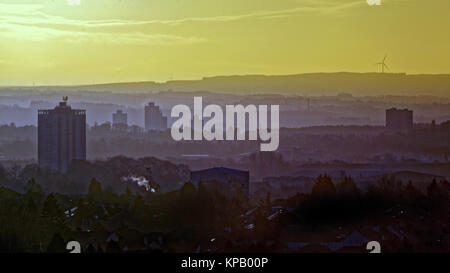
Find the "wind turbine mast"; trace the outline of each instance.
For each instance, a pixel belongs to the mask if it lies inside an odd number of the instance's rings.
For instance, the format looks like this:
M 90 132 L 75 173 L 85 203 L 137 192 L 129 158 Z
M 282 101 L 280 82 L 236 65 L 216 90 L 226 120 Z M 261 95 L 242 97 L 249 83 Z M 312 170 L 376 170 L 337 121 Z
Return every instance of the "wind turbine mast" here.
M 385 73 L 385 69 L 389 70 L 389 68 L 386 64 L 387 54 L 386 54 L 382 61 L 378 63 L 376 63 L 376 65 L 380 65 L 381 67 L 382 74 L 383 73 Z

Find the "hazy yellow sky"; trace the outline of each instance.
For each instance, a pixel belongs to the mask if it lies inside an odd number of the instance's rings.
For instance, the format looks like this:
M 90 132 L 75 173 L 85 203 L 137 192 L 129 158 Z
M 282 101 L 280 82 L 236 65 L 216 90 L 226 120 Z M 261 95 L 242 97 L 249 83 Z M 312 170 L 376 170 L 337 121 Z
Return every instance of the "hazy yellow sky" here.
M 366 0 L 0 0 L 0 85 L 22 85 L 73 84 L 151 80 L 164 81 L 171 79 L 196 79 L 204 76 L 244 74 L 289 74 L 311 72 L 353 71 L 357 72 L 380 71 L 375 64 L 388 54 L 387 64 L 392 72 L 423 73 L 450 73 L 450 0 L 381 0 L 383 5 L 369 5 Z

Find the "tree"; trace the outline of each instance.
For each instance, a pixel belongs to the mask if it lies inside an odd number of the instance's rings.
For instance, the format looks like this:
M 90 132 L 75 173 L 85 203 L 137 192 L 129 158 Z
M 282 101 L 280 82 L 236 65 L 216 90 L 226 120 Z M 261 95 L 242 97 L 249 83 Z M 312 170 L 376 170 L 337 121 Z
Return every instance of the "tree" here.
M 132 208 L 133 208 L 136 213 L 137 214 L 139 215 L 145 212 L 146 210 L 146 205 L 141 195 L 137 194 L 135 199 L 134 200 Z
M 196 188 L 195 187 L 192 183 L 188 182 L 184 184 L 180 190 L 180 198 L 183 200 L 185 200 L 193 198 L 196 192 Z
M 41 195 L 42 193 L 42 187 L 38 184 L 36 183 L 34 178 L 31 178 L 27 183 L 24 188 L 24 189 L 27 194 L 36 194 Z
M 320 175 L 312 189 L 312 196 L 315 198 L 324 198 L 331 197 L 335 196 L 336 192 L 335 186 L 332 182 L 331 177 L 325 174 L 324 176 Z
M 147 181 L 148 181 L 148 185 L 150 188 L 150 192 L 159 192 L 160 190 L 160 185 L 153 180 L 153 178 L 151 168 L 148 167 L 147 169 L 146 167 L 147 175 L 144 176 Z
M 50 253 L 59 253 L 66 252 L 66 245 L 63 239 L 59 233 L 57 233 L 53 235 L 52 239 L 49 244 L 47 248 L 47 252 Z
M 91 182 L 89 186 L 88 195 L 95 196 L 99 196 L 101 193 L 102 192 L 101 185 L 95 178 L 92 178 Z
M 435 179 L 434 178 L 432 182 L 427 188 L 427 194 L 430 199 L 437 201 L 439 201 L 443 195 L 443 194 L 440 188 Z
M 266 206 L 269 207 L 271 206 L 271 193 L 269 190 L 266 195 Z
M 422 196 L 421 192 L 416 189 L 412 184 L 412 180 L 411 182 L 410 180 L 406 187 L 403 195 L 406 200 L 415 202 L 416 201 L 422 198 Z
M 49 194 L 46 199 L 44 203 L 43 210 L 43 216 L 50 218 L 52 220 L 61 220 L 61 218 L 63 215 L 62 213 L 55 197 L 54 194 Z
M 110 203 L 117 203 L 119 201 L 119 197 L 117 193 L 115 191 L 112 186 L 108 186 L 103 193 L 104 199 L 105 202 Z
M 129 187 L 127 185 L 125 193 L 120 195 L 120 202 L 124 204 L 130 205 L 132 202 L 134 198 L 134 196 Z
M 341 182 L 337 185 L 337 189 L 339 193 L 345 196 L 353 196 L 355 197 L 360 195 L 360 191 L 354 182 L 351 176 L 345 176 Z

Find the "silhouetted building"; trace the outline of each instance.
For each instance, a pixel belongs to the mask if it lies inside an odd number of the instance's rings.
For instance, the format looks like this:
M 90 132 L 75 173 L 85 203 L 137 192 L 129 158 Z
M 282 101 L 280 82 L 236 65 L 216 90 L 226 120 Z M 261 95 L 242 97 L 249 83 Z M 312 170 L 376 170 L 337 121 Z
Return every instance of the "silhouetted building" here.
M 115 112 L 117 113 L 113 113 L 112 117 L 113 123 L 113 127 L 116 127 L 120 125 L 127 125 L 127 113 L 125 113 L 121 110 L 120 109 Z
M 413 127 L 413 111 L 406 109 L 402 109 L 402 110 L 394 108 L 391 108 L 386 110 L 386 127 L 388 130 L 395 131 L 407 131 L 412 129 Z
M 203 170 L 195 171 L 191 171 L 190 176 L 190 182 L 197 187 L 201 181 L 207 188 L 209 183 L 218 183 L 218 185 L 223 192 L 234 192 L 238 189 L 240 189 L 244 195 L 249 196 L 249 171 L 244 171 L 226 168 L 220 167 Z
M 152 102 L 149 102 L 145 107 L 145 130 L 148 131 L 152 130 L 161 131 L 165 131 L 167 128 L 167 117 L 163 116 L 161 111 L 159 107 Z
M 85 110 L 72 109 L 67 104 L 67 97 L 63 97 L 63 101 L 53 109 L 43 110 L 38 110 L 38 159 L 40 168 L 49 168 L 53 170 L 57 170 L 62 172 L 66 172 L 72 160 L 86 160 L 86 114 Z

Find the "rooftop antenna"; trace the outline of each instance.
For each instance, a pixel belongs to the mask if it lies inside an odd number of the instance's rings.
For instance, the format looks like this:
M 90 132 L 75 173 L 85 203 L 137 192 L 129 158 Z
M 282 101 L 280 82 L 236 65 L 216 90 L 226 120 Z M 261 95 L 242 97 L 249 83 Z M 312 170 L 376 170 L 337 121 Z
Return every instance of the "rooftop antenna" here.
M 389 70 L 389 68 L 386 64 L 387 54 L 386 54 L 382 61 L 383 62 L 376 63 L 376 65 L 380 65 L 381 67 L 382 74 L 383 73 L 385 73 L 385 69 Z

